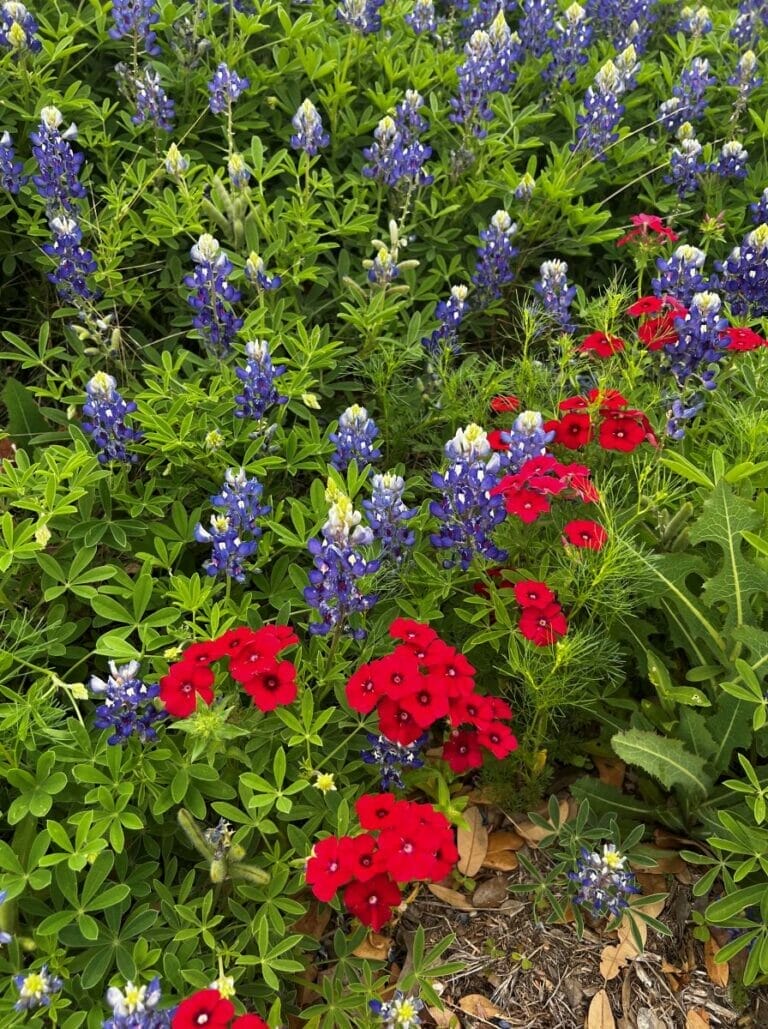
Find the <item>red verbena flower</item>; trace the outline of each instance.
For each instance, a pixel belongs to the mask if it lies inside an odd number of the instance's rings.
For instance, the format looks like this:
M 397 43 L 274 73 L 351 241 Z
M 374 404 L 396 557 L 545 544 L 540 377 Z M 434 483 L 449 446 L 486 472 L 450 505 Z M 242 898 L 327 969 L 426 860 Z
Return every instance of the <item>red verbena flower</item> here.
M 627 308 L 627 314 L 633 317 L 637 317 L 649 314 L 656 314 L 662 311 L 664 307 L 664 302 L 662 298 L 650 295 L 640 298 Z
M 214 680 L 214 674 L 207 666 L 187 663 L 183 660 L 172 665 L 166 675 L 160 679 L 160 698 L 163 702 L 168 713 L 174 717 L 181 718 L 187 717 L 195 711 L 199 695 L 208 706 L 212 703 L 214 694 L 212 687 Z
M 474 693 L 451 699 L 450 704 L 449 719 L 452 726 L 457 727 L 464 724 L 470 724 L 476 727 L 490 723 L 494 720 L 495 714 L 489 698 Z
M 565 414 L 561 419 L 548 421 L 544 425 L 545 431 L 555 431 L 555 441 L 569 449 L 579 449 L 587 445 L 592 437 L 592 429 L 591 420 L 589 414 L 573 411 Z
M 516 600 L 520 606 L 524 608 L 529 606 L 540 607 L 555 602 L 555 595 L 544 582 L 532 580 L 525 580 L 516 583 L 514 588 Z
M 352 878 L 352 864 L 348 847 L 349 837 L 329 837 L 316 843 L 306 866 L 306 880 L 316 898 L 324 902 L 330 901 L 340 887 L 346 885 Z
M 517 397 L 510 395 L 498 395 L 492 399 L 490 405 L 493 411 L 500 414 L 518 411 L 520 405 L 520 401 Z
M 277 707 L 292 703 L 296 698 L 298 691 L 296 680 L 296 669 L 293 663 L 289 661 L 278 662 L 271 660 L 261 665 L 243 684 L 243 689 L 253 699 L 255 706 L 264 712 L 272 711 Z
M 356 837 L 348 839 L 345 854 L 350 866 L 353 881 L 367 881 L 380 872 L 385 870 L 382 866 L 382 862 L 376 839 L 371 834 L 367 833 Z
M 442 679 L 444 688 L 449 696 L 456 696 L 473 691 L 476 670 L 465 656 L 449 645 L 438 639 L 429 649 L 424 660 L 424 664 L 429 676 Z
M 590 520 L 573 520 L 566 524 L 563 530 L 566 540 L 577 547 L 591 549 L 598 551 L 603 547 L 609 537 L 606 531 L 600 524 Z
M 402 899 L 400 890 L 395 882 L 387 874 L 379 874 L 365 882 L 354 882 L 347 886 L 344 892 L 344 902 L 348 910 L 365 925 L 378 932 L 390 918 L 392 911 Z
M 728 341 L 726 349 L 734 351 L 750 351 L 758 348 L 762 346 L 768 346 L 768 340 L 751 329 L 744 327 L 729 327 L 720 334 L 720 338 Z
M 557 639 L 567 634 L 567 621 L 559 604 L 551 603 L 540 607 L 528 607 L 523 610 L 519 622 L 519 628 L 523 636 L 537 646 L 546 646 L 555 643 Z
M 387 827 L 380 832 L 378 842 L 382 865 L 394 880 L 401 882 L 430 878 L 434 858 L 428 849 L 429 834 L 424 832 L 420 811 L 405 810 L 395 826 Z
M 372 664 L 365 664 L 355 671 L 349 679 L 345 688 L 347 702 L 352 709 L 363 714 L 369 714 L 376 706 L 380 698 L 384 695 L 382 681 L 374 675 L 374 668 Z
M 579 352 L 585 353 L 590 352 L 601 358 L 607 358 L 623 350 L 625 346 L 625 342 L 619 337 L 599 331 L 595 331 L 587 336 L 578 347 Z
M 448 696 L 442 683 L 437 677 L 421 676 L 421 683 L 416 691 L 400 699 L 399 703 L 401 708 L 411 713 L 417 725 L 424 729 L 428 729 L 438 720 L 448 714 Z
M 437 633 L 428 625 L 409 619 L 400 617 L 393 620 L 389 628 L 390 637 L 401 640 L 408 646 L 415 646 L 419 648 L 428 646 L 433 640 L 437 639 Z
M 216 642 L 221 646 L 225 654 L 231 656 L 238 652 L 244 645 L 252 641 L 255 635 L 254 631 L 248 627 L 238 627 L 240 628 L 230 629 L 218 638 Z
M 268 1025 L 260 1016 L 253 1014 L 246 1014 L 238 1017 L 231 1023 L 231 1029 L 269 1029 Z
M 497 759 L 502 760 L 517 748 L 517 740 L 509 728 L 501 722 L 494 722 L 489 726 L 480 730 L 478 734 L 478 742 L 492 753 Z
M 390 740 L 405 746 L 415 742 L 424 731 L 411 712 L 402 706 L 402 701 L 386 698 L 380 702 L 378 707 L 379 723 L 380 732 Z
M 631 216 L 630 221 L 634 227 L 617 241 L 616 246 L 623 246 L 636 240 L 653 244 L 659 244 L 665 240 L 675 243 L 679 237 L 672 229 L 664 225 L 662 219 L 655 215 L 639 214 Z
M 189 646 L 185 649 L 182 658 L 183 662 L 194 665 L 207 666 L 223 657 L 227 652 L 222 639 L 196 643 Z
M 634 418 L 625 413 L 615 413 L 608 417 L 604 418 L 600 425 L 598 439 L 599 444 L 603 449 L 627 452 L 631 452 L 646 440 L 646 429 Z
M 418 659 L 410 648 L 401 645 L 392 653 L 381 658 L 371 663 L 371 673 L 376 681 L 379 694 L 384 697 L 391 699 L 399 699 L 409 695 L 419 688 L 423 682 Z
M 392 824 L 396 809 L 399 803 L 392 793 L 382 793 L 378 794 L 369 794 L 359 797 L 355 804 L 355 809 L 361 826 L 367 830 L 378 830 Z
M 506 480 L 502 479 L 501 483 L 493 489 L 504 493 L 505 507 L 506 512 L 514 515 L 527 524 L 533 523 L 543 514 L 548 512 L 551 508 L 550 502 L 539 493 L 531 489 L 519 488 L 505 492 L 502 488 Z
M 475 729 L 454 730 L 443 747 L 442 756 L 454 773 L 461 774 L 473 768 L 481 767 L 483 763 L 483 756 L 478 740 L 478 735 Z
M 222 998 L 218 990 L 212 989 L 205 989 L 197 992 L 180 1003 L 172 1017 L 171 1024 L 172 1029 L 227 1029 L 235 1013 L 234 1005 L 229 1000 Z

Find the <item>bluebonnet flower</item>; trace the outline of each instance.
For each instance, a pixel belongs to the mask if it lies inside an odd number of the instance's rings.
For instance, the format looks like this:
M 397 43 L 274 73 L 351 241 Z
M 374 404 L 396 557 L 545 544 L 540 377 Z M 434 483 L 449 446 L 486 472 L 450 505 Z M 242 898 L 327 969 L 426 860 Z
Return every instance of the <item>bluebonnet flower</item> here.
M 478 261 L 472 280 L 477 288 L 481 303 L 500 298 L 504 287 L 515 279 L 512 262 L 519 251 L 512 244 L 512 240 L 517 230 L 517 224 L 513 222 L 507 211 L 498 209 L 492 217 L 488 228 L 479 232 L 483 245 L 477 248 Z
M 702 273 L 706 257 L 705 251 L 690 245 L 680 245 L 668 258 L 658 257 L 655 263 L 661 275 L 651 280 L 653 291 L 656 296 L 671 295 L 688 307 L 693 295 L 706 289 L 707 285 Z
M 241 154 L 237 153 L 232 153 L 228 160 L 228 173 L 230 178 L 230 182 L 233 189 L 242 189 L 246 187 L 251 176 L 251 172 L 247 167 Z
M 741 113 L 745 108 L 750 94 L 763 83 L 763 77 L 758 74 L 759 64 L 754 51 L 748 49 L 740 58 L 735 73 L 728 78 L 728 84 L 736 87 L 738 92 L 735 108 Z
M 164 162 L 165 171 L 170 177 L 178 182 L 189 167 L 189 160 L 183 156 L 175 143 L 171 143 L 166 154 Z
M 256 478 L 248 478 L 243 468 L 236 472 L 233 468 L 227 471 L 220 493 L 210 498 L 212 504 L 219 512 L 210 518 L 210 531 L 198 523 L 194 530 L 194 537 L 197 542 L 211 544 L 211 558 L 202 565 L 208 575 L 215 576 L 222 573 L 238 582 L 245 582 L 244 562 L 256 552 L 262 531 L 257 522 L 271 511 L 270 506 L 260 504 L 263 488 Z M 244 540 L 243 535 L 250 535 L 250 539 Z
M 394 117 L 386 116 L 380 120 L 374 132 L 374 145 L 363 150 L 363 155 L 369 163 L 361 169 L 364 176 L 375 179 L 389 186 L 396 186 L 405 180 L 409 185 L 424 186 L 432 183 L 433 177 L 423 170 L 423 166 L 432 154 L 432 149 L 419 141 L 418 134 L 427 128 L 427 121 L 418 113 L 423 106 L 423 100 L 420 94 L 413 90 L 406 90 L 405 99 L 396 106 Z
M 730 34 L 732 39 L 740 46 L 745 45 L 754 45 L 758 43 L 761 31 L 761 20 L 764 25 L 768 25 L 768 4 L 763 0 L 740 0 L 737 17 Z
M 238 406 L 235 412 L 236 417 L 257 420 L 261 419 L 269 407 L 286 403 L 288 398 L 279 394 L 274 381 L 285 372 L 285 365 L 273 365 L 267 340 L 248 341 L 245 348 L 247 359 L 244 368 L 235 368 L 235 373 L 241 382 L 242 392 L 234 396 Z
M 516 200 L 527 203 L 531 200 L 534 194 L 536 186 L 535 180 L 531 174 L 526 172 L 521 178 L 514 191 L 514 196 Z
M 435 316 L 440 322 L 439 327 L 432 332 L 430 336 L 422 339 L 422 344 L 426 350 L 433 354 L 437 354 L 443 351 L 448 351 L 455 355 L 459 354 L 461 350 L 458 336 L 459 328 L 469 308 L 468 298 L 468 287 L 461 285 L 451 287 L 448 300 L 438 302 L 435 309 Z
M 223 113 L 235 102 L 250 85 L 248 77 L 241 77 L 223 62 L 218 65 L 213 78 L 207 86 L 210 94 L 209 107 L 212 113 L 216 114 Z
M 521 16 L 518 28 L 518 32 L 523 50 L 538 58 L 542 57 L 552 46 L 552 41 L 550 37 L 555 25 L 556 5 L 550 0 L 522 0 L 521 7 Z
M 720 297 L 715 292 L 707 291 L 693 295 L 687 315 L 673 319 L 678 339 L 663 346 L 670 370 L 680 384 L 694 373 L 705 389 L 714 389 L 716 370 L 710 366 L 717 364 L 724 352 L 722 333 L 729 325 L 722 315 Z
M 705 406 L 704 396 L 696 392 L 687 402 L 678 397 L 673 400 L 667 416 L 666 433 L 671 439 L 680 440 L 684 438 L 686 431 L 686 423 L 694 419 Z
M 130 78 L 136 110 L 131 119 L 133 124 L 140 125 L 147 121 L 152 121 L 161 131 L 169 132 L 173 131 L 173 121 L 175 117 L 175 103 L 166 93 L 161 83 L 160 73 L 145 65 L 139 72 L 137 76 Z
M 594 917 L 599 918 L 608 915 L 617 918 L 629 905 L 629 897 L 641 892 L 633 873 L 626 868 L 626 857 L 618 852 L 614 845 L 604 845 L 602 853 L 590 852 L 583 848 L 575 871 L 568 873 L 568 878 L 578 886 L 578 890 L 574 898 L 574 902 L 588 909 Z
M 414 31 L 418 35 L 429 32 L 435 32 L 437 28 L 437 20 L 433 0 L 414 0 L 414 5 L 411 11 L 404 16 L 405 21 Z
M 766 187 L 757 203 L 751 204 L 750 207 L 752 221 L 756 224 L 768 223 L 768 187 Z
M 371 500 L 363 500 L 363 504 L 374 539 L 381 543 L 381 556 L 401 563 L 408 547 L 412 546 L 415 540 L 415 534 L 406 524 L 417 514 L 417 508 L 409 509 L 402 499 L 405 488 L 405 483 L 402 477 L 393 473 L 374 474 L 371 481 L 372 495 Z
M 56 107 L 46 107 L 41 110 L 40 122 L 36 131 L 31 133 L 32 152 L 38 162 L 38 174 L 32 177 L 32 181 L 41 197 L 46 200 L 49 217 L 55 216 L 63 211 L 69 214 L 77 214 L 76 200 L 83 199 L 86 195 L 85 187 L 80 183 L 78 178 L 84 159 L 83 153 L 73 151 L 70 141 L 77 138 L 77 129 L 73 122 L 64 132 L 59 131 L 64 117 Z
M 362 35 L 370 34 L 378 31 L 381 27 L 381 21 L 380 10 L 385 0 L 341 0 L 336 12 L 337 19 Z
M 138 986 L 129 980 L 122 989 L 112 985 L 107 991 L 106 1000 L 113 1007 L 112 1016 L 103 1023 L 102 1029 L 170 1029 L 175 1009 L 156 1010 L 162 995 L 159 978 L 154 978 L 148 985 Z
M 577 114 L 577 129 L 576 142 L 571 146 L 572 150 L 584 149 L 590 151 L 598 161 L 605 161 L 607 148 L 618 139 L 618 126 L 625 108 L 618 98 L 625 90 L 625 81 L 613 61 L 608 60 L 600 69 L 596 75 L 593 85 L 588 88 L 584 100 L 585 114 Z
M 118 40 L 126 37 L 130 37 L 141 43 L 142 47 L 147 54 L 153 56 L 158 56 L 162 52 L 156 42 L 157 36 L 153 28 L 159 19 L 159 12 L 155 5 L 155 0 L 113 0 L 111 13 L 115 23 L 108 33 L 111 39 Z
M 12 935 L 4 930 L 0 930 L 0 945 L 6 945 L 12 941 L 13 937 Z M 0 890 L 0 909 L 5 902 L 7 897 L 7 890 Z
M 22 52 L 28 50 L 33 53 L 39 52 L 42 46 L 41 42 L 37 37 L 38 25 L 34 17 L 20 0 L 8 0 L 0 6 L 0 47 L 6 47 L 10 49 L 15 59 L 19 58 Z
M 104 464 L 112 460 L 134 463 L 138 460 L 137 455 L 128 452 L 128 446 L 142 438 L 142 432 L 129 428 L 125 423 L 125 417 L 136 410 L 136 404 L 124 400 L 116 388 L 116 380 L 111 376 L 103 372 L 97 372 L 86 385 L 87 400 L 83 407 L 83 431 L 89 433 L 101 452 L 96 456 L 100 463 Z
M 557 326 L 565 332 L 571 332 L 574 328 L 574 324 L 571 318 L 570 308 L 576 293 L 575 285 L 569 285 L 567 277 L 568 267 L 567 263 L 558 259 L 543 262 L 540 268 L 540 280 L 534 284 L 534 289 L 541 298 L 544 310 L 555 322 Z
M 679 19 L 675 26 L 675 30 L 684 32 L 694 38 L 701 38 L 712 30 L 712 22 L 709 10 L 706 6 L 695 7 L 685 6 L 681 10 Z
M 516 64 L 524 59 L 524 53 L 518 33 L 512 32 L 507 23 L 502 4 L 489 26 L 488 33 L 495 58 L 496 74 L 494 85 L 494 90 L 506 94 L 517 79 Z
M 592 28 L 586 18 L 586 10 L 578 3 L 572 3 L 566 10 L 562 19 L 557 21 L 554 26 L 554 40 L 551 48 L 552 60 L 543 73 L 544 77 L 556 86 L 565 81 L 572 83 L 576 81 L 578 66 L 586 63 L 588 59 L 587 49 L 592 38 Z
M 380 769 L 380 787 L 382 791 L 405 788 L 402 772 L 407 769 L 417 769 L 424 766 L 423 751 L 428 739 L 428 733 L 424 734 L 411 744 L 403 745 L 389 740 L 386 736 L 367 733 L 367 739 L 371 749 L 362 751 L 360 756 L 364 763 L 371 765 L 378 765 Z
M 340 417 L 337 432 L 329 434 L 329 440 L 336 445 L 336 449 L 331 458 L 332 465 L 339 471 L 344 471 L 353 459 L 361 469 L 365 464 L 371 464 L 381 457 L 381 452 L 372 442 L 379 436 L 379 429 L 364 407 L 355 404 L 347 408 Z
M 378 1001 L 370 1001 L 369 1006 L 373 1014 L 382 1019 L 382 1029 L 418 1029 L 422 1024 L 419 1013 L 424 1007 L 424 1003 L 418 998 L 405 996 L 402 991 L 396 990 L 392 1000 L 385 1003 Z
M 497 58 L 489 33 L 482 30 L 476 30 L 464 47 L 465 61 L 458 67 L 459 91 L 458 98 L 451 98 L 450 102 L 453 109 L 448 118 L 454 123 L 466 125 L 477 138 L 484 138 L 487 133 L 482 123 L 492 119 L 493 113 L 490 107 L 490 97 L 496 89 L 499 76 Z
M 220 248 L 218 241 L 210 234 L 203 234 L 189 252 L 196 267 L 194 273 L 184 278 L 184 284 L 194 291 L 186 300 L 196 312 L 192 324 L 200 333 L 207 346 L 215 353 L 224 353 L 228 351 L 237 333 L 243 324 L 243 319 L 236 317 L 230 309 L 231 305 L 237 303 L 241 297 L 241 293 L 229 284 L 227 277 L 232 271 L 232 264 Z
M 654 10 L 656 0 L 586 0 L 585 6 L 592 25 L 599 25 L 601 36 L 610 40 L 618 52 L 630 44 L 634 45 L 638 53 L 642 53 L 647 46 L 656 16 Z
M 355 615 L 365 613 L 376 604 L 377 595 L 362 593 L 360 579 L 378 571 L 381 562 L 377 559 L 367 559 L 361 549 L 373 543 L 373 534 L 370 528 L 360 524 L 363 515 L 354 510 L 353 502 L 330 482 L 325 496 L 330 505 L 328 517 L 321 531 L 321 538 L 309 540 L 308 548 L 313 560 L 313 567 L 309 572 L 309 586 L 303 591 L 306 602 L 319 613 L 321 620 L 310 624 L 309 630 L 312 635 L 325 635 L 339 627 L 356 639 L 364 639 L 367 634 L 363 628 L 350 626 L 349 621 Z
M 247 533 L 257 538 L 261 536 L 262 531 L 256 522 L 270 513 L 272 507 L 261 504 L 263 488 L 256 477 L 249 479 L 244 469 L 240 468 L 236 473 L 234 469 L 228 469 L 225 475 L 225 480 L 219 493 L 210 498 L 213 506 L 226 515 L 232 528 L 236 529 L 240 534 Z
M 382 287 L 384 287 L 391 283 L 399 274 L 399 267 L 392 253 L 386 246 L 379 247 L 379 249 L 368 270 L 368 278 L 370 282 Z
M 263 259 L 256 252 L 251 252 L 245 264 L 245 274 L 246 278 L 250 284 L 259 290 L 268 291 L 276 290 L 282 283 L 282 279 L 279 275 L 271 276 L 267 275 Z
M 152 702 L 159 694 L 159 684 L 147 685 L 139 676 L 139 661 L 133 661 L 121 667 L 111 660 L 109 664 L 110 673 L 106 681 L 94 675 L 90 681 L 90 690 L 103 701 L 97 708 L 94 724 L 98 729 L 112 729 L 107 741 L 109 745 L 123 744 L 134 734 L 144 743 L 157 739 L 155 723 L 165 718 L 165 712 L 158 710 Z
M 68 215 L 52 217 L 50 224 L 53 235 L 53 242 L 42 246 L 42 251 L 57 262 L 57 268 L 47 276 L 54 283 L 63 299 L 75 302 L 78 297 L 84 300 L 89 300 L 97 297 L 98 293 L 88 286 L 87 279 L 97 268 L 91 252 L 81 246 L 82 232 L 76 220 Z
M 664 175 L 664 182 L 676 185 L 678 196 L 682 199 L 699 188 L 699 176 L 708 169 L 706 163 L 702 159 L 702 147 L 693 134 L 685 134 L 677 146 L 673 147 L 670 158 L 669 175 Z M 688 123 L 681 126 L 681 131 L 685 129 Z
M 738 140 L 730 140 L 723 145 L 716 161 L 710 164 L 710 170 L 722 178 L 744 179 L 747 175 L 748 152 Z
M 509 448 L 502 457 L 505 470 L 516 474 L 529 459 L 547 455 L 547 445 L 554 439 L 556 434 L 554 430 L 544 430 L 544 417 L 538 412 L 529 410 L 520 413 L 514 422 L 511 430 L 500 432 L 500 441 Z
M 492 496 L 490 491 L 497 483 L 501 461 L 498 454 L 493 454 L 485 432 L 477 424 L 470 424 L 465 430 L 459 429 L 452 440 L 445 445 L 445 453 L 450 463 L 444 472 L 431 474 L 431 484 L 441 491 L 441 499 L 430 503 L 430 513 L 440 521 L 439 530 L 429 535 L 432 546 L 449 552 L 442 564 L 447 568 L 452 567 L 457 560 L 462 570 L 467 571 L 476 555 L 496 563 L 506 560 L 506 552 L 495 545 L 492 539 L 493 530 L 506 518 L 502 496 Z
M 321 149 L 327 147 L 330 141 L 330 135 L 324 131 L 320 115 L 311 100 L 305 98 L 291 121 L 295 131 L 290 140 L 291 146 L 297 150 L 303 150 L 310 156 L 314 156 Z
M 51 995 L 60 991 L 63 985 L 62 980 L 50 974 L 47 965 L 43 965 L 39 971 L 20 974 L 14 977 L 14 982 L 19 992 L 19 997 L 14 1006 L 16 1011 L 22 1011 L 31 1010 L 38 1007 L 47 1007 L 50 1003 Z
M 629 43 L 616 57 L 614 62 L 616 70 L 621 80 L 624 91 L 628 91 L 634 88 L 636 84 L 636 78 L 640 68 L 640 64 L 637 58 L 637 52 L 635 46 Z
M 757 318 L 768 314 L 768 223 L 762 223 L 745 236 L 741 246 L 734 248 L 726 261 L 717 264 L 718 269 L 724 272 L 721 283 L 722 289 L 727 293 L 731 310 L 736 315 L 753 315 Z
M 6 130 L 0 137 L 0 188 L 12 194 L 18 193 L 21 187 L 28 181 L 28 177 L 22 174 L 23 168 L 22 162 L 15 160 L 15 149 L 11 135 Z
M 257 550 L 258 540 L 243 541 L 236 528 L 232 526 L 229 518 L 225 515 L 212 515 L 210 519 L 210 530 L 206 530 L 200 523 L 194 528 L 194 537 L 197 542 L 210 544 L 212 549 L 211 558 L 202 565 L 208 575 L 215 576 L 222 573 L 238 582 L 245 582 L 245 572 L 244 563 Z
M 692 122 L 700 119 L 706 110 L 707 103 L 705 96 L 707 88 L 717 81 L 715 76 L 709 74 L 710 68 L 707 58 L 694 58 L 689 66 L 682 71 L 679 83 L 673 87 L 673 96 L 659 107 L 659 124 L 670 132 L 676 131 L 684 122 Z

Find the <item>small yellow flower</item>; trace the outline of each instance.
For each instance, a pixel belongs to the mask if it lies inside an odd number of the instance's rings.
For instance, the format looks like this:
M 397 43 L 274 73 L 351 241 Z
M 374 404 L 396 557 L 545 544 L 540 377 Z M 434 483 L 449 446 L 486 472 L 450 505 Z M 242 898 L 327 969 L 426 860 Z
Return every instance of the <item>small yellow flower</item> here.
M 35 540 L 41 547 L 45 548 L 48 544 L 51 538 L 51 532 L 45 524 L 41 524 L 35 531 Z
M 178 659 L 181 655 L 184 649 L 176 645 L 176 647 L 167 648 L 163 653 L 164 659 L 171 661 Z
M 220 449 L 224 443 L 224 436 L 217 430 L 215 429 L 208 432 L 205 437 L 204 445 L 207 450 L 214 451 Z
M 310 392 L 306 392 L 301 395 L 302 402 L 308 407 L 314 410 L 320 410 L 321 406 L 318 398 L 316 394 Z
M 236 995 L 236 991 L 234 983 L 234 978 L 231 976 L 226 976 L 222 974 L 218 979 L 211 983 L 210 988 L 217 990 L 223 999 L 230 999 Z
M 336 791 L 335 778 L 333 773 L 326 773 L 316 772 L 316 780 L 312 786 L 324 794 L 331 792 Z

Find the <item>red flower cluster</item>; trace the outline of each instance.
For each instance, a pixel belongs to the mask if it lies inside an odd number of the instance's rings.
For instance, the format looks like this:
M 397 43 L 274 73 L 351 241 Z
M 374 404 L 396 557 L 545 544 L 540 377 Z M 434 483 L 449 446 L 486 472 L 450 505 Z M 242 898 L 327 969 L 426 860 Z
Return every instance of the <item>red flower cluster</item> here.
M 329 902 L 340 888 L 344 887 L 343 900 L 347 909 L 365 925 L 378 932 L 390 918 L 393 909 L 401 902 L 402 896 L 398 883 L 417 881 L 439 882 L 450 873 L 459 856 L 450 824 L 444 816 L 430 805 L 396 799 L 392 793 L 361 796 L 355 804 L 361 827 L 367 832 L 357 836 L 329 837 L 316 844 L 306 866 L 306 878 L 316 899 Z
M 541 647 L 553 644 L 567 633 L 568 625 L 567 621 L 553 591 L 543 582 L 525 579 L 514 586 L 516 599 L 522 610 L 519 626 L 522 635 L 537 646 Z
M 169 714 L 178 718 L 187 717 L 195 711 L 198 695 L 209 706 L 213 700 L 214 675 L 210 665 L 226 657 L 229 661 L 229 673 L 251 697 L 256 707 L 265 712 L 292 702 L 297 696 L 296 671 L 293 662 L 276 659 L 282 650 L 299 642 L 297 636 L 289 626 L 267 625 L 257 631 L 246 627 L 230 630 L 214 640 L 189 646 L 179 661 L 171 665 L 167 674 L 160 681 L 160 698 Z
M 248 1014 L 235 1017 L 235 1009 L 231 1001 L 222 997 L 217 989 L 204 989 L 197 992 L 179 1004 L 171 1020 L 171 1029 L 269 1029 L 268 1025 L 260 1016 Z
M 653 245 L 660 244 L 665 241 L 676 242 L 679 237 L 673 230 L 663 224 L 662 220 L 659 216 L 643 214 L 632 215 L 630 220 L 635 227 L 617 241 L 617 246 L 622 246 L 634 241 L 638 240 L 645 245 Z
M 678 335 L 674 323 L 676 318 L 684 318 L 688 312 L 686 307 L 672 296 L 666 295 L 662 297 L 650 296 L 642 297 L 627 309 L 627 313 L 633 317 L 653 316 L 645 318 L 638 328 L 638 336 L 649 350 L 658 350 L 677 340 Z
M 551 511 L 551 497 L 558 496 L 564 499 L 579 499 L 585 503 L 596 502 L 599 498 L 596 488 L 589 480 L 590 470 L 585 466 L 577 464 L 562 464 L 553 457 L 547 455 L 530 459 L 524 463 L 519 472 L 504 477 L 490 492 L 494 495 L 503 495 L 507 512 L 515 515 L 526 523 L 533 523 L 540 515 Z M 548 428 L 553 423 L 547 423 Z
M 627 399 L 615 390 L 600 391 L 596 389 L 590 391 L 586 397 L 578 396 L 561 401 L 558 406 L 564 414 L 560 419 L 545 422 L 545 430 L 554 430 L 556 442 L 572 450 L 581 449 L 595 438 L 602 449 L 630 452 L 646 441 L 658 447 L 658 441 L 647 417 L 643 411 L 629 408 Z
M 607 358 L 623 350 L 625 346 L 625 341 L 619 337 L 599 331 L 595 331 L 587 336 L 577 348 L 579 352 L 584 353 L 592 352 L 599 358 Z
M 564 541 L 580 548 L 586 548 L 598 551 L 602 549 L 608 537 L 606 530 L 598 523 L 591 520 L 574 520 L 567 523 L 564 527 Z
M 490 403 L 491 409 L 496 413 L 501 414 L 513 412 L 517 411 L 520 406 L 520 399 L 512 395 L 498 395 L 493 397 Z
M 505 722 L 513 717 L 508 704 L 500 698 L 483 696 L 475 692 L 475 669 L 462 654 L 439 638 L 430 626 L 399 617 L 389 627 L 390 636 L 400 641 L 391 654 L 361 666 L 350 678 L 345 689 L 349 706 L 363 715 L 377 711 L 380 733 L 392 741 L 406 746 L 414 742 L 441 719 L 446 718 L 452 728 L 450 739 L 444 744 L 442 756 L 455 773 L 483 765 L 482 747 L 501 760 L 516 748 L 518 742 Z
M 753 350 L 763 346 L 768 346 L 768 340 L 752 330 L 745 327 L 730 327 L 721 333 L 721 339 L 728 340 L 727 350 L 743 352 Z

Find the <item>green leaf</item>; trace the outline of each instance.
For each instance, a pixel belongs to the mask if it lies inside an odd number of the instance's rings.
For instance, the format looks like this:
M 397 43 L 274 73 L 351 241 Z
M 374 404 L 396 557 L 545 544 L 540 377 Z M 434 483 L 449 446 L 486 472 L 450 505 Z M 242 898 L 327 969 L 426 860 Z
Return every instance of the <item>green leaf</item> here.
M 726 923 L 749 907 L 760 903 L 765 895 L 765 884 L 761 883 L 736 890 L 728 895 L 714 902 L 707 907 L 705 915 L 710 922 L 717 923 Z
M 6 379 L 2 394 L 4 403 L 7 410 L 7 428 L 11 436 L 15 438 L 20 444 L 27 442 L 30 437 L 46 432 L 49 427 L 39 408 L 31 390 L 16 379 L 11 377 Z
M 723 692 L 718 699 L 716 710 L 708 716 L 708 729 L 717 746 L 710 759 L 710 769 L 716 775 L 728 767 L 734 749 L 748 747 L 752 741 L 751 720 L 752 706 L 747 702 L 727 693 Z
M 621 759 L 640 768 L 648 774 L 657 779 L 668 789 L 677 786 L 687 794 L 693 796 L 706 795 L 711 785 L 711 780 L 705 771 L 704 759 L 688 751 L 680 740 L 663 737 L 653 732 L 636 729 L 630 729 L 613 736 L 611 742 L 613 749 Z

